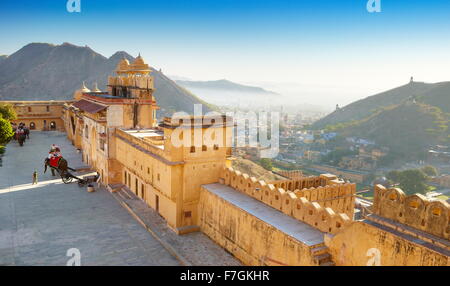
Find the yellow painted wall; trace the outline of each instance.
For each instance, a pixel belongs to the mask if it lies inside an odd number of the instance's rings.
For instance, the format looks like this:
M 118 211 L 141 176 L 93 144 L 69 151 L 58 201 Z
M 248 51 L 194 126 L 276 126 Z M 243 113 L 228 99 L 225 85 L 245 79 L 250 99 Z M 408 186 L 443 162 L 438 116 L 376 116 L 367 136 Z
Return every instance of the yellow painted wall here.
M 312 258 L 310 248 L 293 238 L 287 235 L 274 227 L 231 204 L 221 198 L 202 188 L 200 194 L 199 213 L 201 230 L 214 241 L 230 252 L 237 258 L 246 265 L 315 265 Z
M 441 266 L 450 265 L 449 257 L 433 251 L 418 244 L 413 243 L 401 237 L 376 227 L 360 221 L 355 221 L 333 237 L 326 238 L 325 242 L 329 249 L 329 253 L 331 254 L 336 265 L 341 266 L 359 266 L 374 265 L 378 261 L 380 266 Z M 379 252 L 379 261 L 377 258 Z

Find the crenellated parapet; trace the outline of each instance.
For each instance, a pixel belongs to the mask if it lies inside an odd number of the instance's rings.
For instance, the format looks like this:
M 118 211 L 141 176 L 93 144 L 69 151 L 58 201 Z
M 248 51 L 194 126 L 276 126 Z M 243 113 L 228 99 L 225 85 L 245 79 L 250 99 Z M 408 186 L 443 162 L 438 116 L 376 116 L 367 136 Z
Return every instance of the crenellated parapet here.
M 374 196 L 373 213 L 381 217 L 387 218 L 392 220 L 445 239 L 450 239 L 450 204 L 442 200 L 429 199 L 422 195 L 418 194 L 407 196 L 400 188 L 386 188 L 381 185 L 375 185 Z
M 300 170 L 280 170 L 276 172 L 273 173 L 275 173 L 282 176 L 286 178 L 293 179 L 299 179 L 304 177 L 303 172 Z
M 277 187 L 292 191 L 299 190 L 307 188 L 317 188 L 321 186 L 325 186 L 339 184 L 345 184 L 345 181 L 338 179 L 337 176 L 330 174 L 322 174 L 319 176 L 302 176 L 294 177 L 289 179 L 285 179 L 268 182 Z
M 255 178 L 237 171 L 232 168 L 224 168 L 221 175 L 221 183 L 227 185 L 260 201 L 288 215 L 308 224 L 324 232 L 332 233 L 336 233 L 344 226 L 350 223 L 353 217 L 354 195 L 356 189 L 354 184 L 347 183 L 293 191 L 287 191 L 272 184 L 260 181 Z M 345 198 L 338 198 L 334 201 L 333 196 L 345 195 L 349 196 Z M 343 209 L 348 209 L 349 212 L 339 211 Z

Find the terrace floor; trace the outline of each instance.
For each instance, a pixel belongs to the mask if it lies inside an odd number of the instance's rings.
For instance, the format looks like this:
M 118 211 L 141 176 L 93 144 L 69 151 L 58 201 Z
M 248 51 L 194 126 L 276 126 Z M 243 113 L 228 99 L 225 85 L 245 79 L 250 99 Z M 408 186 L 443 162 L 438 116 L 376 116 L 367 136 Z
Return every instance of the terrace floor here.
M 14 140 L 8 145 L 3 160 L 3 165 L 0 169 L 0 265 L 57 265 L 64 266 L 73 257 L 67 255 L 69 249 L 77 248 L 81 255 L 81 265 L 180 265 L 179 261 L 172 255 L 154 238 L 104 189 L 100 189 L 93 193 L 88 193 L 85 188 L 79 188 L 76 183 L 64 185 L 59 178 L 51 176 L 51 172 L 43 173 L 43 160 L 47 155 L 52 143 L 59 145 L 63 154 L 72 168 L 83 168 L 81 157 L 66 138 L 64 133 L 56 132 L 32 132 L 31 139 L 26 141 L 23 148 Z M 39 183 L 31 186 L 33 170 L 39 172 Z

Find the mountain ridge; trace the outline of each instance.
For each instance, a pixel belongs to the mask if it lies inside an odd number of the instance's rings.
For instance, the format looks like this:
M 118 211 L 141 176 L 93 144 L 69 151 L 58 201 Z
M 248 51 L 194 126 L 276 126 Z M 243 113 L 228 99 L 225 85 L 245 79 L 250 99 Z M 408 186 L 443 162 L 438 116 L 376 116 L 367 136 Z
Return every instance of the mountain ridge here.
M 64 100 L 71 99 L 74 91 L 80 88 L 82 82 L 86 82 L 88 87 L 92 87 L 94 83 L 98 83 L 99 88 L 105 90 L 108 76 L 113 74 L 118 62 L 124 57 L 131 61 L 135 59 L 125 51 L 118 51 L 108 58 L 96 52 L 87 46 L 79 46 L 69 43 L 58 45 L 46 43 L 30 43 L 9 56 L 0 58 L 0 100 Z M 161 112 L 165 115 L 177 111 L 192 113 L 194 104 L 203 104 L 205 112 L 212 110 L 216 107 L 203 101 L 191 93 L 187 92 L 156 69 L 151 68 L 155 83 L 155 90 L 154 94 L 158 103 L 161 107 Z
M 219 79 L 221 80 L 203 81 L 181 80 L 175 80 L 176 83 L 184 87 L 189 88 L 195 88 L 214 89 L 232 91 L 252 93 L 259 94 L 264 94 L 279 95 L 275 92 L 266 90 L 264 88 L 253 86 L 245 85 L 237 83 L 224 79 Z
M 357 101 L 337 110 L 313 124 L 311 129 L 323 129 L 327 132 L 336 132 L 343 137 L 355 137 L 373 140 L 379 146 L 388 147 L 390 151 L 385 160 L 387 165 L 395 163 L 399 164 L 406 160 L 424 160 L 431 145 L 450 145 L 450 82 L 427 83 L 409 82 L 411 83 Z
M 450 112 L 450 102 L 447 103 L 450 96 L 450 82 L 427 83 L 421 82 L 410 82 L 410 83 L 358 100 L 348 105 L 338 109 L 316 122 L 312 126 L 313 129 L 322 129 L 329 125 L 333 125 L 341 123 L 346 123 L 368 117 L 379 109 L 398 104 L 411 100 L 415 100 L 439 107 L 445 107 L 445 112 Z

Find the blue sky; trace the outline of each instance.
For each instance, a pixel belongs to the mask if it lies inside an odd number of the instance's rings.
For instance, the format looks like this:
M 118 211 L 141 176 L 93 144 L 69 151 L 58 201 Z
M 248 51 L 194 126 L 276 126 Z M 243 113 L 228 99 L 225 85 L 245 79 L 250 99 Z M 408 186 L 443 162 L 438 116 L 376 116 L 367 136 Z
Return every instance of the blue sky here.
M 0 54 L 10 54 L 31 42 L 47 42 L 58 44 L 69 42 L 79 45 L 87 45 L 96 51 L 108 57 L 118 50 L 124 50 L 135 56 L 139 51 L 151 65 L 162 69 L 164 73 L 200 80 L 208 80 L 225 78 L 242 83 L 251 83 L 296 94 L 307 101 L 316 100 L 318 95 L 324 96 L 319 100 L 344 104 L 371 93 L 404 84 L 413 74 L 417 80 L 432 82 L 450 80 L 450 34 L 450 0 L 381 0 L 382 13 L 368 13 L 366 9 L 367 0 L 309 0 L 305 1 L 269 0 L 217 0 L 213 1 L 199 0 L 150 0 L 146 1 L 126 0 L 81 0 L 81 13 L 67 13 L 65 0 L 44 0 L 38 1 L 18 0 L 0 0 Z

